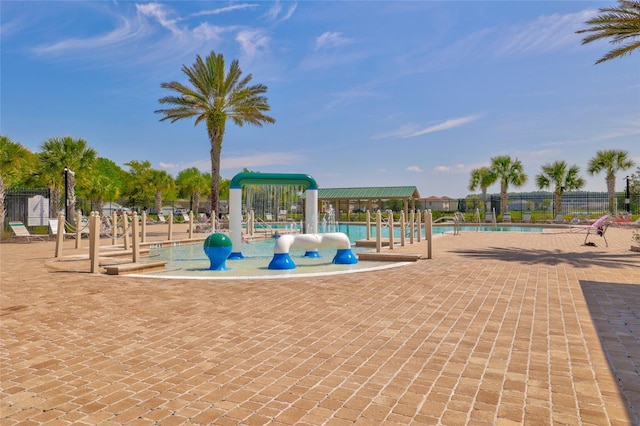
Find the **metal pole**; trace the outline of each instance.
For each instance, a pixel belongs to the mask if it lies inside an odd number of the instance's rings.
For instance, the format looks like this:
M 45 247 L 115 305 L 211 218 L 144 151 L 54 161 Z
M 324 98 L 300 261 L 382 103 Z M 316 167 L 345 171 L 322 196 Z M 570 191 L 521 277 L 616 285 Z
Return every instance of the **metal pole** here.
M 628 215 L 629 213 L 630 215 L 630 178 L 631 177 L 627 176 L 625 177 L 626 181 L 626 185 L 625 202 L 625 209 Z

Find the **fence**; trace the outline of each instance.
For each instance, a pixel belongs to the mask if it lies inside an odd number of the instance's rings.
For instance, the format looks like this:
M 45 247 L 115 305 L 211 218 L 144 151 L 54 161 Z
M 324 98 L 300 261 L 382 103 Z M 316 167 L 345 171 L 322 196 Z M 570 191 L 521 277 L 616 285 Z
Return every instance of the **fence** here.
M 5 224 L 11 221 L 19 221 L 28 226 L 48 226 L 48 220 L 50 216 L 50 191 L 47 189 L 10 189 L 6 191 L 5 205 L 6 215 L 5 220 Z
M 552 219 L 559 215 L 566 216 L 595 216 L 600 215 L 605 211 L 615 215 L 626 212 L 625 194 L 617 193 L 614 202 L 613 211 L 610 211 L 609 200 L 607 193 L 596 192 L 578 192 L 566 193 L 562 195 L 560 211 L 555 212 L 555 197 L 553 193 L 540 193 L 532 194 L 520 194 L 514 193 L 508 195 L 508 211 L 513 212 L 534 212 L 542 218 Z M 476 209 L 483 211 L 482 201 L 478 198 L 458 199 L 458 210 L 464 212 L 472 212 Z M 488 196 L 486 211 L 496 210 L 496 214 L 501 214 L 501 202 L 499 195 Z M 640 194 L 630 196 L 630 210 L 632 214 L 640 214 Z

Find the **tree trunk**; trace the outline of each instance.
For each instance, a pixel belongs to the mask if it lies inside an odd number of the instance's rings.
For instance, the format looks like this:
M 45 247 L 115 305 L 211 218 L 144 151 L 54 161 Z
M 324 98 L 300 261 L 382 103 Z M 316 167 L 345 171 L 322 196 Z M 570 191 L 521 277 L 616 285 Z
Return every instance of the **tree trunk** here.
M 501 213 L 503 214 L 507 212 L 508 211 L 507 204 L 507 196 L 508 186 L 506 182 L 502 182 L 501 185 Z
M 2 178 L 0 175 L 0 234 L 4 228 L 5 217 L 6 213 L 5 208 L 5 199 L 6 191 L 4 183 Z
M 219 190 L 220 168 L 221 151 L 222 147 L 222 141 L 224 133 L 224 120 L 222 117 L 218 117 L 218 119 L 214 118 L 210 119 L 207 124 L 211 147 L 210 153 L 211 161 L 211 175 L 212 179 L 211 184 L 210 210 L 219 215 Z
M 194 210 L 194 215 L 197 215 L 199 208 L 200 196 L 199 191 L 194 191 L 192 195 L 193 199 L 193 206 L 194 204 L 193 212 Z
M 487 189 L 488 188 L 484 187 L 482 189 L 482 193 L 483 209 L 485 213 L 487 210 Z
M 554 207 L 556 216 L 559 214 L 561 214 L 561 206 L 562 192 L 560 191 L 556 191 L 555 194 Z
M 157 214 L 161 214 L 162 212 L 162 192 L 161 190 L 157 190 L 155 196 L 155 207 Z
M 69 169 L 68 171 L 67 186 L 65 189 L 67 196 L 67 200 L 69 204 L 68 213 L 69 217 L 65 219 L 70 223 L 75 226 L 75 206 L 76 202 L 75 193 L 75 173 Z M 64 211 L 67 212 L 67 209 Z
M 609 214 L 613 215 L 616 211 L 615 194 L 615 175 L 609 175 L 606 179 L 607 189 L 609 201 Z
M 53 218 L 57 218 L 59 213 L 61 209 L 61 201 L 60 203 L 61 198 L 60 189 L 57 185 L 54 185 L 49 188 L 50 189 L 51 199 L 50 215 Z
M 99 197 L 96 201 L 96 211 L 101 215 L 99 216 L 103 216 L 104 201 L 103 197 Z

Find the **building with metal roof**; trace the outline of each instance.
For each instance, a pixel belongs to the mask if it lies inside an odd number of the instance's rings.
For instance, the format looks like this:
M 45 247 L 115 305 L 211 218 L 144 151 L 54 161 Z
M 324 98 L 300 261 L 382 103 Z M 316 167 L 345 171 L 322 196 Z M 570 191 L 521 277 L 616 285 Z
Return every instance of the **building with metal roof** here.
M 353 210 L 364 206 L 366 210 L 371 211 L 381 208 L 383 202 L 391 200 L 400 200 L 403 204 L 403 209 L 408 218 L 409 209 L 415 210 L 416 201 L 420 198 L 417 188 L 414 186 L 396 186 L 392 187 L 366 187 L 344 188 L 318 188 L 318 199 L 321 210 L 327 211 L 329 203 L 333 206 L 336 212 L 346 212 L 348 217 Z

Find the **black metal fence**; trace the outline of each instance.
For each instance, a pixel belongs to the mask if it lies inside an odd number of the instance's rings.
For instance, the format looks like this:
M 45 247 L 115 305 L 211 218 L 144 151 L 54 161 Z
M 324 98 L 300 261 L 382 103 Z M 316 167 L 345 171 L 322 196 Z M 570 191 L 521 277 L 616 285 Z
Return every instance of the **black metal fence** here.
M 605 212 L 616 215 L 626 212 L 627 205 L 624 193 L 616 193 L 613 209 L 610 209 L 609 200 L 607 193 L 597 192 L 578 192 L 566 193 L 562 194 L 560 211 L 555 211 L 555 197 L 553 193 L 542 192 L 525 194 L 512 193 L 508 195 L 508 212 L 528 212 L 533 213 L 541 219 L 555 219 L 558 215 L 575 217 L 586 216 L 598 216 Z M 458 211 L 465 212 L 485 211 L 482 201 L 479 197 L 458 199 Z M 501 204 L 500 195 L 488 195 L 486 211 L 491 211 L 495 209 L 496 214 L 501 214 Z M 630 212 L 635 215 L 640 214 L 640 195 L 630 195 L 629 202 Z
M 560 211 L 555 211 L 554 194 L 549 192 L 537 193 L 510 193 L 508 197 L 508 209 L 515 221 L 525 212 L 531 213 L 533 220 L 552 220 L 560 215 L 564 217 L 596 217 L 605 212 L 616 215 L 626 212 L 627 202 L 624 193 L 616 193 L 613 211 L 610 212 L 608 194 L 601 192 L 572 192 L 563 194 Z M 51 198 L 49 189 L 11 189 L 6 192 L 5 207 L 6 211 L 5 226 L 10 221 L 20 221 L 29 226 L 48 226 L 48 219 L 57 217 L 56 209 L 51 204 Z M 486 207 L 479 196 L 459 199 L 450 203 L 450 212 L 459 211 L 468 214 L 495 210 L 497 215 L 501 215 L 500 196 L 495 193 L 488 197 Z M 133 204 L 130 200 L 119 200 L 116 209 L 124 207 L 133 208 L 140 212 L 146 207 L 148 212 L 155 213 L 152 199 Z M 163 210 L 175 211 L 179 209 L 189 209 L 190 204 L 188 200 L 179 202 L 173 201 L 163 202 Z M 640 194 L 630 195 L 629 202 L 630 212 L 634 215 L 640 215 Z M 85 214 L 97 208 L 90 201 L 78 198 L 75 207 Z M 103 209 L 107 209 L 114 204 L 106 202 Z M 423 205 L 417 207 L 423 210 Z
M 27 226 L 48 226 L 48 220 L 51 216 L 50 193 L 49 189 L 10 189 L 6 191 L 5 206 L 6 213 L 5 220 L 5 225 L 8 226 L 8 222 L 13 221 L 18 221 L 22 222 Z

